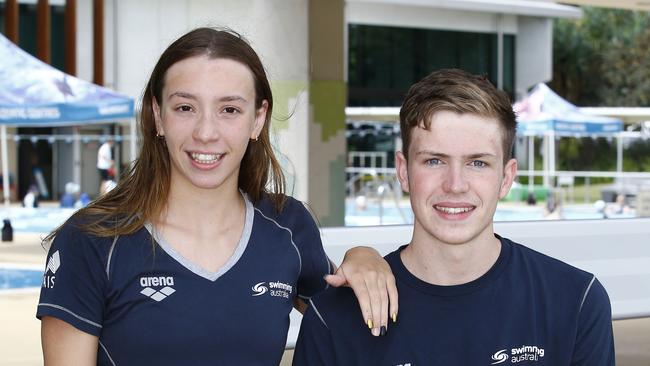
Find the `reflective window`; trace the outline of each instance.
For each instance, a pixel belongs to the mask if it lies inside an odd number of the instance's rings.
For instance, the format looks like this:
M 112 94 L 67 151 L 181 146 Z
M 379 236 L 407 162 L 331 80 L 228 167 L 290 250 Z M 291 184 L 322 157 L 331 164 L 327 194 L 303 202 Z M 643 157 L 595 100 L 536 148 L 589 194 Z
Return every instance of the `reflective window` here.
M 480 33 L 377 26 L 349 24 L 348 80 L 349 94 L 348 106 L 399 106 L 409 86 L 434 70 L 445 68 L 460 68 L 476 74 L 486 74 L 493 83 L 497 85 L 497 35 L 492 33 Z M 514 90 L 515 61 L 515 35 L 504 35 L 504 90 L 512 96 Z

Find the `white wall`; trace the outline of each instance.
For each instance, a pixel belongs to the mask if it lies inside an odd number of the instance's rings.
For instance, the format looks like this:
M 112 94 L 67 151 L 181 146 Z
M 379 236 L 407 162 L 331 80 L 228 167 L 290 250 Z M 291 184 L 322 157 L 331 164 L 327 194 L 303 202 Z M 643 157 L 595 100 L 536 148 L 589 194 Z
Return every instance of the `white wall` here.
M 515 79 L 516 85 L 515 89 L 517 98 L 524 96 L 529 88 L 540 82 L 544 82 L 549 81 L 552 77 L 552 70 L 553 20 L 547 18 L 525 17 L 523 16 L 518 18 L 518 27 L 519 31 L 516 38 L 516 75 Z
M 354 2 L 347 1 L 346 6 L 346 19 L 348 23 L 371 25 L 389 26 L 458 31 L 493 33 L 497 33 L 497 13 L 463 11 L 440 8 L 435 7 L 435 2 L 428 6 L 408 6 L 376 3 Z M 513 34 L 517 32 L 517 15 L 503 15 L 503 32 Z

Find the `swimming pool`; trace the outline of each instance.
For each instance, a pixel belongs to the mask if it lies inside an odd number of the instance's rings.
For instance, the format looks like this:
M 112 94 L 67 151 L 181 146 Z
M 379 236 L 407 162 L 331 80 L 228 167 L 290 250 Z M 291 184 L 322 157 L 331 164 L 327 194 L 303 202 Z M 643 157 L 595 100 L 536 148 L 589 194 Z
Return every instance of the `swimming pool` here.
M 31 208 L 17 207 L 13 207 L 8 211 L 5 209 L 0 209 L 0 219 L 6 218 L 10 218 L 14 232 L 25 232 L 48 233 L 60 225 L 72 215 L 77 210 L 72 208 L 46 207 Z
M 43 270 L 36 266 L 10 265 L 3 265 L 0 268 L 0 294 L 1 294 L 10 290 L 25 289 L 39 289 L 41 286 L 43 275 Z
M 401 202 L 399 210 L 393 201 L 384 202 L 381 206 L 378 202 L 371 201 L 366 203 L 364 209 L 358 208 L 354 200 L 348 199 L 346 203 L 345 226 L 352 226 L 395 225 L 400 224 L 413 224 L 413 214 L 408 202 Z M 494 221 L 525 221 L 544 220 L 544 210 L 543 205 L 531 206 L 519 206 L 499 205 L 494 216 Z M 574 220 L 587 219 L 603 219 L 603 212 L 598 212 L 594 205 L 588 204 L 577 204 L 564 206 L 562 210 L 562 215 L 564 219 Z M 626 214 L 620 214 L 618 215 L 610 215 L 610 218 L 625 218 L 634 217 L 634 215 Z

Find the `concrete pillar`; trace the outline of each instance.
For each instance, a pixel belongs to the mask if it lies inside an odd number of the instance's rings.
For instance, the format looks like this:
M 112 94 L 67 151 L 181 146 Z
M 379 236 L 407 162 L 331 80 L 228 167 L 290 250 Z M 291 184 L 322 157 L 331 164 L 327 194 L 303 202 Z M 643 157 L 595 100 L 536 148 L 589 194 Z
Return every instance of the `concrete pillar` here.
M 321 222 L 324 226 L 344 225 L 345 201 L 345 174 L 346 160 L 345 113 L 347 86 L 344 77 L 344 43 L 345 25 L 343 0 L 311 0 L 309 8 L 309 62 L 311 66 L 310 75 L 310 120 L 308 182 L 308 200 L 318 215 Z

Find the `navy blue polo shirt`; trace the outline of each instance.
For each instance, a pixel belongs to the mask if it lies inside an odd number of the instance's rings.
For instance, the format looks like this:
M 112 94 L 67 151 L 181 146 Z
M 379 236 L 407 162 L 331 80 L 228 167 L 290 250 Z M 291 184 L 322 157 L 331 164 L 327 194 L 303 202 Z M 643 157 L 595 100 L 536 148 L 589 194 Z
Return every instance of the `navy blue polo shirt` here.
M 422 281 L 409 272 L 400 259 L 401 248 L 386 257 L 395 275 L 399 294 L 399 315 L 397 323 L 389 323 L 387 335 L 373 338 L 365 325 L 352 290 L 344 288 L 331 289 L 313 298 L 302 322 L 294 356 L 294 365 L 384 365 L 388 366 L 511 365 L 551 366 L 578 365 L 589 366 L 614 365 L 614 350 L 609 299 L 605 290 L 592 274 L 583 271 L 506 239 L 500 238 L 502 247 L 498 259 L 489 271 L 479 278 L 466 284 L 451 286 L 437 286 Z
M 231 258 L 216 272 L 210 272 L 186 260 L 148 225 L 135 233 L 115 238 L 99 238 L 80 231 L 72 222 L 68 222 L 57 236 L 50 249 L 36 317 L 50 316 L 60 319 L 87 333 L 99 337 L 98 365 L 278 365 L 283 354 L 293 301 L 296 296 L 307 299 L 327 286 L 322 276 L 330 272 L 329 262 L 323 250 L 319 231 L 311 216 L 301 202 L 289 197 L 280 215 L 266 198 L 254 206 L 246 197 L 246 220 L 241 238 Z

